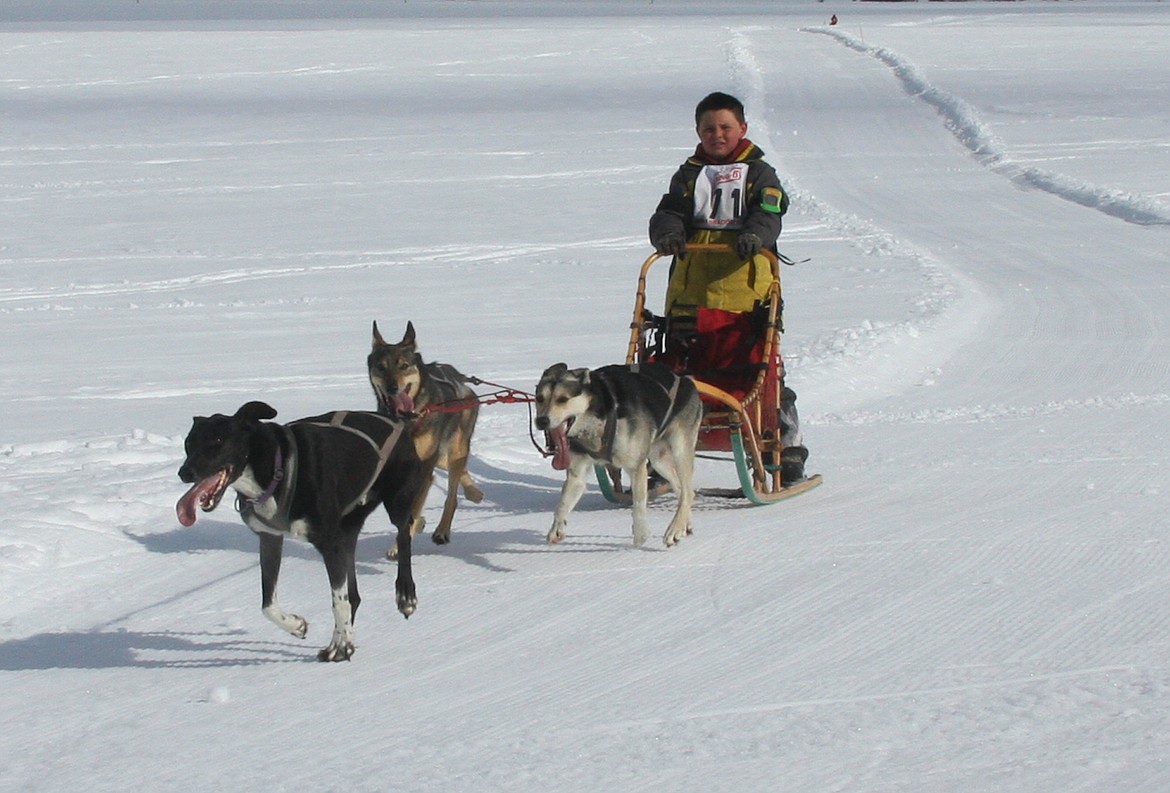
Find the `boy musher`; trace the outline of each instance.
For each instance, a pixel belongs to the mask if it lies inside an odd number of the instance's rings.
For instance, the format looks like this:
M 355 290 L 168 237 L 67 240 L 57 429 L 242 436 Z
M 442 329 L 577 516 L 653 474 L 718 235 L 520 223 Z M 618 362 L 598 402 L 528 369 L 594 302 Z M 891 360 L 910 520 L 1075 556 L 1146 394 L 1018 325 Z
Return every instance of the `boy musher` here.
M 737 312 L 751 312 L 765 299 L 773 279 L 770 263 L 759 251 L 766 248 L 774 253 L 789 200 L 774 169 L 763 158 L 764 153 L 748 139 L 743 103 L 731 95 L 716 91 L 699 102 L 695 110 L 696 131 L 700 141 L 694 154 L 678 168 L 649 222 L 650 243 L 659 254 L 673 256 L 666 298 L 667 320 L 694 316 L 700 306 Z M 781 478 L 787 485 L 803 480 L 808 450 L 804 447 L 792 388 L 782 389 L 779 420 L 782 440 Z M 729 244 L 733 252 L 695 251 L 688 254 L 687 244 Z

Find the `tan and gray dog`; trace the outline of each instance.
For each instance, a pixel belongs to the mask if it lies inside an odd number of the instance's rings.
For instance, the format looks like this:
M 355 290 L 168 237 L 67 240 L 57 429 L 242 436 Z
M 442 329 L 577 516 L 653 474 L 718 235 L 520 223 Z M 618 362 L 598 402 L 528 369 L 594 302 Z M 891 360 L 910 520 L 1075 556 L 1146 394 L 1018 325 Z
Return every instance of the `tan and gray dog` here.
M 464 496 L 474 503 L 480 502 L 484 495 L 476 486 L 467 470 L 471 440 L 478 415 L 478 400 L 463 375 L 452 366 L 440 363 L 425 363 L 418 352 L 415 329 L 409 321 L 403 339 L 396 343 L 388 343 L 382 337 L 374 321 L 372 349 L 367 359 L 368 375 L 377 399 L 378 412 L 389 416 L 413 420 L 411 435 L 430 483 L 436 467 L 448 472 L 448 488 L 441 519 L 432 536 L 434 543 L 442 545 L 450 541 L 451 524 L 457 505 L 458 490 L 461 486 Z M 424 519 L 418 514 L 410 527 L 412 536 L 424 528 Z M 387 555 L 394 558 L 395 545 Z

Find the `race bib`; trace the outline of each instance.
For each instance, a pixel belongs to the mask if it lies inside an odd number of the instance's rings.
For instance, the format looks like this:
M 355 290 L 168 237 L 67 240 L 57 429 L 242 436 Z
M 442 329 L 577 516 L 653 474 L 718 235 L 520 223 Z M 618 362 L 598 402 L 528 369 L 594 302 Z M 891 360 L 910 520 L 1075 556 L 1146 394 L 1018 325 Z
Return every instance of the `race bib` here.
M 732 163 L 719 165 L 706 165 L 701 169 L 695 182 L 694 195 L 694 212 L 693 225 L 698 228 L 711 229 L 739 229 L 742 225 L 742 215 L 747 192 L 746 185 L 748 170 L 748 163 Z

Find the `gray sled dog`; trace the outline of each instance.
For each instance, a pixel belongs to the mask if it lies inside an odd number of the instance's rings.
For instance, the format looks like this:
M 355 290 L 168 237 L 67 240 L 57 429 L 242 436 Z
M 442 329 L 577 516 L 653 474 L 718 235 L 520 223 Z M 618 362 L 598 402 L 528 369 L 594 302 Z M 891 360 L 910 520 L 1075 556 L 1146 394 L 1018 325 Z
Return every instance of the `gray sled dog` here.
M 703 409 L 694 382 L 659 364 L 612 365 L 592 370 L 584 368 L 570 369 L 562 362 L 544 371 L 536 389 L 536 428 L 546 433 L 553 455 L 553 467 L 568 472 L 547 538 L 551 544 L 564 539 L 567 518 L 586 489 L 586 477 L 595 463 L 615 466 L 627 472 L 631 484 L 634 545 L 641 546 L 648 539 L 647 512 L 649 466 L 669 482 L 678 498 L 678 507 L 663 537 L 666 546 L 672 546 L 690 533 L 695 450 Z
M 367 359 L 368 375 L 377 400 L 378 413 L 413 421 L 411 435 L 419 457 L 423 462 L 429 488 L 436 467 L 448 472 L 448 488 L 441 519 L 432 536 L 433 542 L 440 545 L 450 542 L 451 523 L 457 506 L 458 491 L 461 486 L 464 496 L 475 504 L 484 499 L 467 470 L 471 441 L 478 415 L 478 402 L 475 394 L 457 369 L 444 363 L 424 363 L 419 353 L 413 324 L 408 321 L 403 339 L 396 343 L 388 343 L 382 337 L 374 321 L 372 349 Z M 420 511 L 411 525 L 412 536 L 424 528 L 424 520 Z M 387 555 L 393 559 L 398 546 L 393 546 Z M 433 409 L 440 405 L 458 410 Z
M 418 602 L 411 569 L 410 520 L 425 499 L 426 481 L 413 446 L 405 440 L 405 423 L 371 412 L 339 411 L 280 425 L 266 420 L 276 416 L 276 409 L 256 400 L 240 407 L 235 414 L 195 418 L 185 441 L 186 458 L 177 475 L 192 486 L 176 505 L 177 517 L 183 526 L 194 525 L 197 507 L 208 513 L 217 507 L 230 486 L 238 492 L 237 507 L 244 521 L 259 537 L 263 614 L 298 639 L 306 637 L 307 620 L 283 610 L 275 599 L 285 537 L 305 539 L 321 553 L 330 583 L 335 624 L 332 642 L 317 654 L 320 661 L 348 661 L 354 652 L 353 619 L 360 603 L 355 566 L 356 543 L 365 519 L 381 504 L 398 530 L 396 597 L 399 612 L 410 617 Z

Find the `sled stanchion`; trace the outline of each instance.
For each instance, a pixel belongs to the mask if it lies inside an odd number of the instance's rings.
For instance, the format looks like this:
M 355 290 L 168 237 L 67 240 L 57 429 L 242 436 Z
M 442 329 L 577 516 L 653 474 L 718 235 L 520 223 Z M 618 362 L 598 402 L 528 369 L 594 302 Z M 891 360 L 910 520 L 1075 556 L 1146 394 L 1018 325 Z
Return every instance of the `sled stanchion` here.
M 645 330 L 644 314 L 645 310 L 645 296 L 648 272 L 650 268 L 662 256 L 655 252 L 650 255 L 644 262 L 640 272 L 633 316 L 630 327 L 631 331 L 627 351 L 626 364 L 636 363 L 640 358 L 639 354 Z

